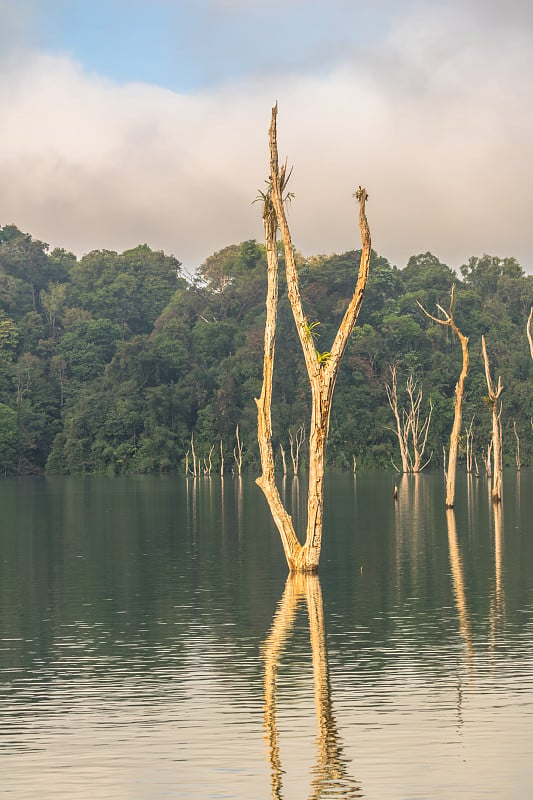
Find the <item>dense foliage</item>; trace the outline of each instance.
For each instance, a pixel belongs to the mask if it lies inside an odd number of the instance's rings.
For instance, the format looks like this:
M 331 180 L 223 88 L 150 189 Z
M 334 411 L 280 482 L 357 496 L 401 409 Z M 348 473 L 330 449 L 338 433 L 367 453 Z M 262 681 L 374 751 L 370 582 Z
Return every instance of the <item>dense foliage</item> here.
M 125 252 L 94 251 L 81 258 L 33 239 L 13 226 L 0 227 L 0 467 L 3 474 L 62 474 L 100 472 L 115 474 L 183 469 L 192 434 L 197 455 L 207 459 L 211 447 L 213 470 L 218 467 L 221 443 L 228 469 L 233 469 L 236 425 L 244 445 L 243 464 L 259 471 L 254 397 L 259 395 L 261 384 L 266 268 L 264 247 L 252 241 L 230 246 L 206 259 L 193 283 L 182 278 L 179 261 L 143 245 Z M 490 424 L 480 346 L 481 334 L 486 336 L 493 376 L 501 375 L 504 388 L 502 417 L 505 464 L 515 465 L 515 421 L 523 463 L 533 463 L 533 366 L 524 329 L 533 299 L 533 281 L 513 258 L 474 257 L 461 268 L 461 278 L 430 253 L 412 257 L 404 270 L 391 266 L 385 258 L 373 254 L 369 284 L 359 319 L 341 367 L 333 405 L 328 460 L 336 468 L 351 468 L 354 454 L 359 468 L 390 468 L 398 450 L 385 388 L 393 363 L 397 365 L 400 395 L 411 373 L 423 389 L 423 410 L 431 398 L 434 410 L 427 444 L 435 465 L 440 463 L 452 424 L 454 387 L 461 368 L 461 349 L 450 333 L 424 316 L 416 301 L 436 315 L 436 302 L 448 309 L 452 283 L 456 281 L 455 320 L 470 340 L 471 369 L 467 381 L 464 420 L 468 425 L 474 416 L 474 447 L 480 461 L 489 439 Z M 304 304 L 319 353 L 327 353 L 354 286 L 360 255 L 357 251 L 298 260 Z M 309 387 L 287 299 L 281 296 L 279 310 L 273 413 L 275 447 L 288 445 L 288 432 L 309 421 Z

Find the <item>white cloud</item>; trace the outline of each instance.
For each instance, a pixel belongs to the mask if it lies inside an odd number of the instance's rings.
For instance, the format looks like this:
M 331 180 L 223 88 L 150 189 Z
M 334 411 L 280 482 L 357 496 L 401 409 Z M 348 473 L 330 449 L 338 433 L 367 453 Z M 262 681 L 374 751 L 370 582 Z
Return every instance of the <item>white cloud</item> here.
M 533 247 L 529 233 L 529 194 L 533 176 L 532 32 L 526 27 L 491 28 L 457 9 L 405 15 L 385 42 L 323 77 L 293 75 L 259 80 L 188 96 L 141 84 L 121 86 L 82 71 L 72 60 L 37 54 L 5 62 L 0 73 L 0 101 L 3 111 L 0 132 L 0 224 L 14 223 L 37 237 L 82 253 L 93 248 L 123 249 L 143 241 L 177 255 L 191 269 L 217 248 L 262 234 L 258 207 L 251 204 L 267 173 L 267 133 L 271 104 L 279 99 L 279 149 L 294 164 L 293 189 L 296 195 L 290 214 L 295 245 L 305 253 L 340 251 L 359 245 L 351 193 L 360 182 L 370 193 L 368 212 L 376 251 L 402 266 L 411 254 L 430 250 L 455 267 L 474 254 L 516 255 L 527 268 L 533 266 Z

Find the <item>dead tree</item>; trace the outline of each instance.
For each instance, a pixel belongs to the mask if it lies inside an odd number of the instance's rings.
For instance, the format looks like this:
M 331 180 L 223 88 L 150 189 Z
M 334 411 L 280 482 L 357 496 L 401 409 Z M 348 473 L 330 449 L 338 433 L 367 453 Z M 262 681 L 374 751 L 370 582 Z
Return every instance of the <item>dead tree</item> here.
M 533 307 L 532 305 L 526 326 L 526 331 L 529 343 L 531 356 L 533 360 L 533 339 L 531 331 L 533 315 Z
M 286 456 L 285 451 L 282 444 L 280 442 L 280 449 L 282 460 L 283 474 L 284 478 L 287 474 L 287 469 Z
M 239 436 L 239 427 L 237 424 L 236 429 L 236 439 L 237 443 L 236 447 L 233 452 L 235 461 L 237 468 L 239 477 L 241 476 L 242 466 L 242 458 L 243 446 Z
M 197 462 L 194 445 L 194 434 L 191 434 L 191 445 L 193 464 L 193 473 L 194 477 L 197 477 Z M 198 473 L 199 475 L 200 466 L 198 461 Z
M 432 403 L 430 398 L 430 406 L 429 413 L 425 420 L 421 422 L 420 415 L 420 410 L 422 399 L 422 389 L 420 389 L 415 398 L 416 384 L 411 374 L 406 387 L 409 397 L 409 403 L 410 407 L 407 413 L 406 419 L 408 427 L 410 431 L 413 450 L 413 454 L 412 459 L 409 452 L 410 465 L 412 473 L 420 473 L 428 464 L 431 459 L 431 455 L 424 464 L 423 461 L 432 412 Z
M 270 176 L 267 192 L 262 196 L 268 270 L 267 307 L 264 350 L 263 385 L 260 398 L 256 400 L 258 409 L 258 437 L 263 474 L 256 480 L 264 493 L 281 537 L 290 571 L 312 572 L 318 569 L 321 546 L 323 522 L 325 460 L 333 392 L 340 363 L 361 307 L 368 276 L 371 252 L 371 239 L 365 212 L 367 193 L 361 186 L 355 194 L 359 204 L 359 223 L 363 245 L 356 287 L 327 358 L 316 352 L 310 327 L 302 306 L 291 236 L 285 212 L 286 188 L 289 176 L 286 163 L 279 168 L 276 123 L 277 105 L 273 108 L 269 133 L 270 157 Z M 296 535 L 292 521 L 282 504 L 274 479 L 274 463 L 271 438 L 271 404 L 278 293 L 278 267 L 276 239 L 278 225 L 281 232 L 284 248 L 288 295 L 310 382 L 312 407 L 309 438 L 309 472 L 306 541 L 301 545 Z
M 472 473 L 472 468 L 474 455 L 473 450 L 473 438 L 474 436 L 472 428 L 473 428 L 474 416 L 473 416 L 471 421 L 469 427 L 465 429 L 466 433 L 466 455 L 467 473 L 470 474 Z
M 491 409 L 492 421 L 492 446 L 493 466 L 492 475 L 493 479 L 492 494 L 493 502 L 497 503 L 501 501 L 501 480 L 502 466 L 501 443 L 500 416 L 500 409 L 499 398 L 503 388 L 501 384 L 501 377 L 498 377 L 498 383 L 495 389 L 491 378 L 488 358 L 484 336 L 482 336 L 482 354 L 485 368 L 485 372 L 488 391 L 488 403 Z
M 220 440 L 220 449 L 221 463 L 220 474 L 222 478 L 224 474 L 224 463 L 223 446 L 222 437 Z
M 290 453 L 293 466 L 293 473 L 295 477 L 298 475 L 299 465 L 300 449 L 305 439 L 305 429 L 302 424 L 298 429 L 294 437 L 290 429 L 289 430 Z
M 487 447 L 487 454 L 483 459 L 486 471 L 487 478 L 492 478 L 492 457 L 491 457 L 493 446 L 492 440 Z
M 398 405 L 396 368 L 395 364 L 391 369 L 391 386 L 386 384 L 386 388 L 389 404 L 395 416 L 402 463 L 402 472 L 419 473 L 430 463 L 432 455 L 424 462 L 423 462 L 432 412 L 432 403 L 430 399 L 429 415 L 422 421 L 420 417 L 420 412 L 422 400 L 422 389 L 416 392 L 417 383 L 411 373 L 406 384 L 406 390 L 409 398 L 408 409 L 402 408 L 401 420 Z M 408 441 L 411 440 L 411 447 Z
M 517 472 L 520 472 L 521 468 L 520 451 L 520 442 L 516 426 L 516 421 L 513 421 L 513 428 L 516 441 L 516 450 L 515 457 Z
M 469 365 L 468 344 L 468 338 L 463 335 L 455 323 L 453 313 L 455 283 L 451 290 L 450 307 L 448 313 L 437 303 L 437 308 L 443 314 L 444 319 L 431 316 L 417 300 L 417 302 L 422 311 L 433 321 L 444 326 L 448 326 L 459 338 L 462 349 L 462 370 L 455 389 L 454 410 L 454 420 L 450 437 L 450 442 L 447 473 L 446 474 L 446 508 L 453 508 L 455 495 L 455 484 L 456 466 L 462 419 L 462 405 L 464 393 L 464 387 Z
M 402 472 L 405 473 L 409 472 L 408 448 L 408 430 L 401 420 L 398 406 L 397 387 L 396 365 L 390 366 L 391 378 L 391 385 L 385 384 L 389 404 L 394 415 L 396 423 L 396 430 L 400 451 L 402 466 Z

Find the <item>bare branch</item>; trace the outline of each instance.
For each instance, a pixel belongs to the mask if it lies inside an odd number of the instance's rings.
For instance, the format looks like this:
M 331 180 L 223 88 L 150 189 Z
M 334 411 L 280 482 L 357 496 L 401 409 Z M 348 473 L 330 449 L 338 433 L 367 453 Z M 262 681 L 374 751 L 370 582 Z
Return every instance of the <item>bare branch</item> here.
M 418 305 L 429 318 L 439 324 L 450 327 L 460 340 L 463 358 L 462 370 L 458 381 L 456 385 L 455 394 L 454 421 L 450 438 L 449 461 L 448 470 L 445 469 L 446 481 L 446 508 L 452 508 L 454 504 L 455 490 L 455 481 L 456 465 L 462 418 L 462 404 L 464 393 L 464 386 L 469 365 L 468 346 L 468 338 L 463 335 L 455 323 L 453 315 L 455 284 L 452 284 L 450 306 L 448 313 L 437 303 L 438 310 L 444 315 L 444 319 L 434 317 L 417 301 Z

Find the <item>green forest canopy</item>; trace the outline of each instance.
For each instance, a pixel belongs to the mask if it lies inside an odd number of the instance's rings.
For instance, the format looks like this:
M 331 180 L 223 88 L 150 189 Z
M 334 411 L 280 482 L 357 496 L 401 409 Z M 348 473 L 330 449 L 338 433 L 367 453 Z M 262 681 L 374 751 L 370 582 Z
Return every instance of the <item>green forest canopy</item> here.
M 79 259 L 63 249 L 52 249 L 11 225 L 0 228 L 0 468 L 2 475 L 159 472 L 183 469 L 193 433 L 196 454 L 205 459 L 213 445 L 213 467 L 220 463 L 221 440 L 227 469 L 234 465 L 235 430 L 239 425 L 244 467 L 259 471 L 254 397 L 260 395 L 267 267 L 264 247 L 253 240 L 231 245 L 207 258 L 192 282 L 183 277 L 178 259 L 143 245 L 124 252 L 94 251 Z M 423 389 L 423 410 L 432 398 L 433 412 L 427 448 L 438 466 L 452 425 L 454 388 L 461 368 L 461 350 L 449 332 L 425 318 L 416 301 L 435 314 L 437 302 L 447 309 L 452 285 L 455 281 L 455 320 L 470 340 L 471 369 L 467 379 L 463 420 L 467 425 L 474 416 L 474 447 L 480 461 L 490 439 L 490 419 L 485 400 L 487 392 L 480 352 L 481 334 L 486 336 L 493 374 L 502 378 L 504 464 L 515 465 L 515 421 L 523 464 L 533 463 L 533 365 L 524 328 L 533 300 L 533 280 L 513 258 L 473 257 L 461 269 L 461 278 L 429 252 L 411 257 L 403 270 L 374 253 L 363 307 L 340 370 L 333 406 L 327 463 L 338 469 L 351 468 L 354 454 L 360 469 L 392 469 L 393 458 L 398 464 L 398 447 L 385 388 L 393 364 L 397 365 L 400 395 L 411 373 Z M 317 349 L 327 353 L 354 287 L 360 253 L 352 252 L 298 259 L 304 307 L 317 338 Z M 310 415 L 307 379 L 288 302 L 280 297 L 273 412 L 275 448 L 288 447 L 288 432 L 307 424 Z

